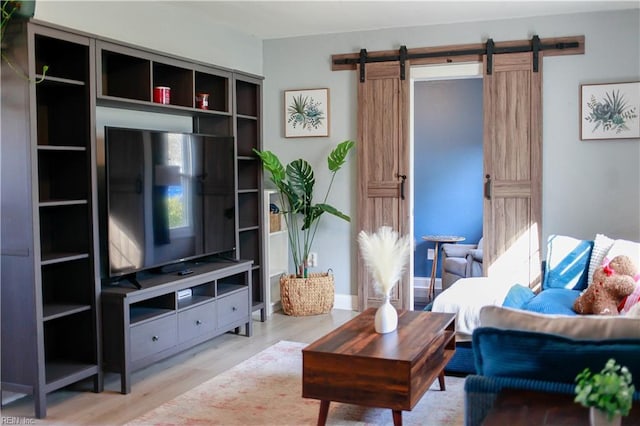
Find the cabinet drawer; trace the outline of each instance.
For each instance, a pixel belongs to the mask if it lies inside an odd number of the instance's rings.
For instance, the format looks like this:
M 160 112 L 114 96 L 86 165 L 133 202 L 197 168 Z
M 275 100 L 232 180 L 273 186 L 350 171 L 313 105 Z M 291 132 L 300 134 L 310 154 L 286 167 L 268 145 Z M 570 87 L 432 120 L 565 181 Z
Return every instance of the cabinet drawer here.
M 218 298 L 218 324 L 220 328 L 222 328 L 231 323 L 247 318 L 249 314 L 249 309 L 248 290 L 246 289 L 235 293 Z
M 180 343 L 185 342 L 205 333 L 215 331 L 216 327 L 216 303 L 214 301 L 182 311 L 178 313 L 178 338 Z
M 177 323 L 175 314 L 167 317 L 131 327 L 130 342 L 132 362 L 138 360 L 153 354 L 175 346 L 177 342 Z

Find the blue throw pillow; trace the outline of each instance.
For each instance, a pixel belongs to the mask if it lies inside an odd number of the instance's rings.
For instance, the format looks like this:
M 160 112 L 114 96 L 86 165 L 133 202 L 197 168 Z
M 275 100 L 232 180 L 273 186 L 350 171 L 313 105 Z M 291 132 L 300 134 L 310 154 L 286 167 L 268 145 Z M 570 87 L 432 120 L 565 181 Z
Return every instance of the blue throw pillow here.
M 473 331 L 472 341 L 476 371 L 482 376 L 509 377 L 572 383 L 578 373 L 587 367 L 594 371 L 600 371 L 609 358 L 614 358 L 621 365 L 627 366 L 633 376 L 635 385 L 640 384 L 640 339 L 577 340 L 553 334 L 525 331 L 500 329 L 489 327 L 480 327 Z
M 521 308 L 535 296 L 535 293 L 528 287 L 518 284 L 516 284 L 510 288 L 503 302 L 502 306 L 517 309 Z
M 558 288 L 550 288 L 542 291 L 523 305 L 519 309 L 546 314 L 571 315 L 578 315 L 573 309 L 573 304 L 581 292 L 577 290 L 570 290 Z
M 561 288 L 577 290 L 584 290 L 588 285 L 588 277 L 589 263 L 594 242 L 591 240 L 581 240 L 566 236 L 552 235 L 548 238 L 547 249 L 547 257 L 544 263 L 543 280 L 542 286 L 543 290 L 551 288 Z

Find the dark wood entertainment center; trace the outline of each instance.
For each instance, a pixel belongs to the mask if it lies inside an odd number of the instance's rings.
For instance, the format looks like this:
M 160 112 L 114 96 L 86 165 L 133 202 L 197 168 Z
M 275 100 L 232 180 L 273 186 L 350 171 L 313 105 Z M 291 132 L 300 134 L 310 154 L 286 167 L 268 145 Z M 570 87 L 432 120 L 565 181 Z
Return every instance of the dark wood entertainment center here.
M 12 67 L 2 60 L 2 128 L 1 159 L 2 219 L 1 322 L 2 390 L 34 395 L 35 416 L 46 417 L 46 394 L 85 379 L 92 379 L 94 392 L 103 391 L 103 370 L 121 373 L 121 392 L 131 391 L 130 372 L 230 330 L 238 332 L 243 325 L 250 337 L 252 312 L 260 311 L 261 320 L 265 321 L 264 244 L 262 240 L 262 166 L 252 150 L 262 148 L 262 77 L 256 76 L 115 41 L 31 19 L 12 21 L 3 38 L 3 52 L 11 61 Z M 234 137 L 236 165 L 236 250 L 224 255 L 232 261 L 192 261 L 193 274 L 141 274 L 142 289 L 108 285 L 105 271 L 104 237 L 100 225 L 103 158 L 96 118 L 100 107 L 191 117 L 192 132 Z M 153 103 L 153 87 L 171 86 L 171 104 Z M 208 92 L 208 109 L 197 108 L 196 96 Z M 178 298 L 186 288 L 192 296 Z
M 121 393 L 125 394 L 131 391 L 131 372 L 228 331 L 244 326 L 248 337 L 252 335 L 251 311 L 251 261 L 231 262 L 195 262 L 190 265 L 191 274 L 182 277 L 178 274 L 151 274 L 140 280 L 142 289 L 118 286 L 102 289 L 103 363 L 104 370 L 118 372 L 121 376 Z M 179 297 L 178 291 L 187 289 L 192 293 L 184 297 Z

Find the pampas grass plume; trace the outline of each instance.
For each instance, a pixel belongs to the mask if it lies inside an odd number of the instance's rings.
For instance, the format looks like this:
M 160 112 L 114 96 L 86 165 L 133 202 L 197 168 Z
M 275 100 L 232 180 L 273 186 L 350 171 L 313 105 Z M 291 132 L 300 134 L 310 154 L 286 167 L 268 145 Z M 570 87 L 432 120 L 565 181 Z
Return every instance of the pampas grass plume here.
M 376 290 L 383 295 L 389 295 L 391 290 L 395 284 L 401 277 L 409 258 L 409 251 L 411 247 L 411 241 L 408 235 L 401 237 L 398 232 L 394 231 L 388 226 L 382 226 L 373 234 L 369 234 L 364 231 L 359 232 L 358 239 L 362 257 L 374 280 Z

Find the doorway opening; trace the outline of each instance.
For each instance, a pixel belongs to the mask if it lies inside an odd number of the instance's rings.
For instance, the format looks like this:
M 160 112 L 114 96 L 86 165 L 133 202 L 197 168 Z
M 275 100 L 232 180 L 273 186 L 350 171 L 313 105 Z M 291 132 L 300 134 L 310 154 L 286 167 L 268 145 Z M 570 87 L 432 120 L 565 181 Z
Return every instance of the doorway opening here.
M 480 63 L 463 63 L 415 67 L 411 68 L 410 118 L 411 140 L 410 156 L 412 189 L 411 204 L 411 231 L 416 244 L 410 266 L 412 273 L 411 301 L 415 309 L 423 309 L 431 300 L 427 298 L 433 270 L 437 295 L 441 288 L 441 256 L 435 256 L 435 242 L 423 240 L 422 236 L 457 236 L 465 238 L 460 244 L 477 244 L 483 234 L 483 100 L 482 69 Z M 436 268 L 432 269 L 434 256 L 439 258 Z

